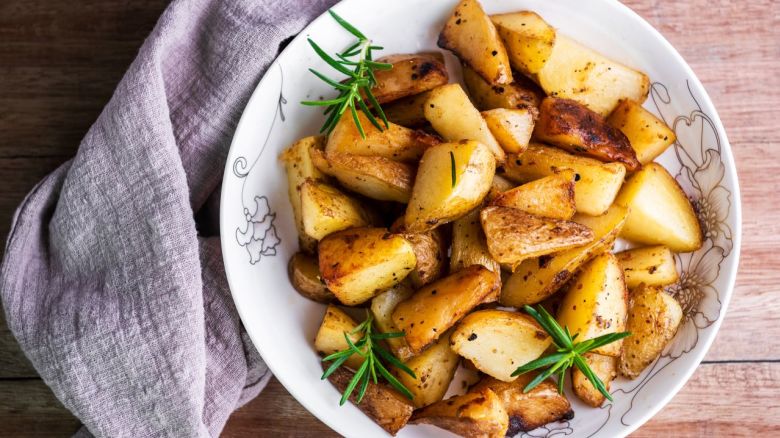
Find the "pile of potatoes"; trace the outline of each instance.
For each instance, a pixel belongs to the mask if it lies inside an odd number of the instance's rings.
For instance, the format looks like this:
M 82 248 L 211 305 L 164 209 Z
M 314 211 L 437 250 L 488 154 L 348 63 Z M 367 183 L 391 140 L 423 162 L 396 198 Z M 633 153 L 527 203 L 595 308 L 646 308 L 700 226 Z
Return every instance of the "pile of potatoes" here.
M 289 262 L 291 282 L 303 296 L 329 305 L 314 344 L 323 356 L 349 347 L 343 336 L 358 324 L 338 306 L 368 307 L 380 332 L 404 331 L 405 337 L 387 339 L 387 347 L 417 375 L 396 374 L 415 397 L 408 401 L 386 384 L 372 385 L 359 407 L 393 435 L 408 422 L 433 424 L 465 436 L 505 436 L 573 416 L 570 404 L 551 379 L 526 394 L 522 389 L 535 375 L 511 376 L 514 369 L 545 354 L 552 340 L 531 317 L 516 310 L 524 305 L 544 305 L 580 341 L 613 332 L 630 331 L 632 336 L 589 353 L 586 361 L 607 386 L 619 374 L 633 379 L 654 361 L 675 334 L 683 316 L 680 305 L 662 289 L 678 280 L 675 253 L 696 251 L 702 244 L 702 232 L 690 201 L 672 176 L 653 160 L 676 140 L 672 130 L 641 106 L 650 88 L 647 75 L 609 59 L 559 33 L 535 13 L 527 11 L 487 16 L 476 0 L 462 0 L 438 37 L 440 46 L 453 52 L 461 61 L 465 88 L 450 81 L 441 53 L 395 55 L 384 58 L 394 69 L 377 72 L 376 93 L 391 123 L 379 131 L 362 114 L 363 139 L 350 117 L 343 117 L 329 136 L 306 137 L 282 152 L 301 249 Z M 483 379 L 464 394 L 442 400 L 460 362 L 480 372 Z M 605 400 L 580 371 L 572 371 L 573 392 L 589 405 L 600 406 Z M 636 248 L 614 254 L 610 253 L 618 236 L 634 243 Z M 330 379 L 342 390 L 353 374 L 344 368 Z M 355 370 L 364 360 L 355 354 L 345 365 Z

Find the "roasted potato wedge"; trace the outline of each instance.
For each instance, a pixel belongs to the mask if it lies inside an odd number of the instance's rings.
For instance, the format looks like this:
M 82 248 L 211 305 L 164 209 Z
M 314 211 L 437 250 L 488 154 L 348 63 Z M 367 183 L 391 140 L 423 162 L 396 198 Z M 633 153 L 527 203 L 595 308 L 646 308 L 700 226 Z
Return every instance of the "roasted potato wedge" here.
M 515 69 L 531 77 L 535 77 L 550 57 L 553 49 L 556 37 L 556 30 L 542 19 L 538 14 L 530 11 L 519 11 L 513 13 L 499 14 L 490 16 L 498 32 L 507 49 L 508 56 L 511 66 Z
M 568 250 L 554 255 L 524 261 L 508 279 L 505 283 L 501 295 L 500 301 L 502 305 L 516 307 L 538 303 L 553 294 L 564 285 L 582 265 L 595 256 L 611 249 L 628 215 L 628 209 L 618 206 L 612 206 L 604 215 L 594 217 L 578 214 L 572 220 L 588 227 L 594 232 L 594 240 L 586 245 Z
M 367 226 L 371 224 L 371 218 L 359 201 L 343 193 L 334 187 L 319 181 L 308 179 L 300 187 L 301 205 L 301 211 L 304 228 L 306 235 L 318 240 L 334 232 L 349 228 Z
M 626 167 L 618 163 L 603 163 L 597 160 L 571 154 L 556 148 L 535 143 L 531 143 L 526 151 L 521 156 L 511 155 L 506 162 L 504 176 L 520 183 L 526 183 L 547 176 L 553 175 L 565 170 L 571 170 L 575 172 L 575 184 L 574 193 L 577 212 L 595 216 L 603 214 L 612 204 L 621 188 L 626 172 Z
M 687 196 L 674 178 L 665 168 L 655 163 L 649 163 L 628 179 L 615 200 L 617 204 L 630 208 L 629 216 L 620 236 L 636 242 L 653 245 L 664 245 L 676 252 L 689 252 L 697 250 L 702 246 L 703 238 L 702 231 L 696 213 Z
M 478 1 L 472 0 L 462 0 L 457 5 L 445 25 L 438 38 L 438 46 L 452 51 L 463 61 L 487 81 L 494 85 L 508 84 L 512 82 L 512 74 L 507 53 L 492 21 L 485 13 Z
M 490 188 L 495 171 L 495 159 L 487 147 L 475 141 L 463 141 L 456 143 L 446 143 L 429 148 L 422 157 L 405 217 L 405 227 L 410 232 L 423 232 L 462 216 L 481 203 Z
M 619 130 L 628 138 L 631 146 L 635 152 L 638 160 L 642 164 L 646 164 L 651 162 L 665 151 L 670 145 L 676 141 L 676 135 L 666 124 L 636 102 L 623 99 L 607 118 L 607 123 Z
M 476 265 L 481 265 L 485 267 L 496 274 L 500 274 L 500 265 L 489 253 L 486 240 L 479 217 L 479 210 L 476 209 L 455 221 L 453 225 L 450 265 L 450 272 L 455 272 L 469 266 Z
M 633 335 L 625 339 L 623 350 L 618 365 L 620 374 L 631 379 L 635 378 L 660 355 L 664 348 L 674 337 L 682 320 L 683 314 L 680 305 L 673 297 L 657 287 L 642 286 L 631 293 L 627 324 L 626 329 Z
M 538 116 L 538 108 L 544 93 L 533 83 L 524 77 L 516 77 L 513 83 L 501 85 L 494 85 L 486 81 L 477 73 L 463 63 L 462 68 L 463 80 L 469 95 L 475 106 L 481 111 L 485 111 L 499 108 L 516 109 L 526 109 L 533 115 L 534 119 Z
M 328 289 L 332 291 L 341 303 L 352 306 L 360 304 L 372 298 L 381 291 L 401 282 L 417 264 L 413 246 L 401 236 L 392 234 L 383 228 L 354 228 L 331 234 L 319 242 L 319 266 L 322 278 Z
M 414 372 L 416 379 L 405 372 L 395 369 L 395 375 L 398 379 L 414 396 L 412 402 L 415 408 L 421 408 L 442 400 L 447 391 L 457 369 L 459 361 L 457 354 L 450 349 L 450 335 L 448 331 L 439 340 L 417 356 L 408 359 L 404 364 Z
M 329 305 L 326 310 L 325 315 L 315 338 L 314 344 L 317 352 L 324 356 L 348 349 L 349 345 L 346 340 L 344 334 L 347 333 L 353 342 L 357 342 L 362 336 L 359 334 L 350 334 L 358 324 L 348 315 L 343 311 L 333 305 Z M 345 363 L 350 368 L 354 370 L 358 369 L 365 359 L 359 355 L 353 353 Z
M 327 304 L 336 300 L 335 295 L 327 289 L 321 278 L 319 270 L 317 258 L 302 252 L 293 255 L 288 264 L 288 273 L 293 287 L 303 296 L 314 301 Z
M 515 208 L 534 215 L 563 220 L 570 220 L 576 212 L 576 206 L 574 192 L 574 183 L 575 173 L 570 170 L 564 170 L 559 173 L 535 180 L 495 195 L 489 202 L 490 205 Z
M 505 436 L 514 436 L 522 432 L 530 431 L 549 423 L 573 418 L 574 413 L 569 402 L 564 395 L 558 393 L 556 384 L 550 379 L 546 379 L 530 391 L 525 392 L 524 388 L 538 375 L 534 373 L 527 373 L 517 377 L 513 382 L 505 382 L 488 376 L 483 377 L 470 391 L 477 392 L 486 389 L 492 390 L 502 402 L 509 416 L 509 428 Z
M 358 116 L 364 131 L 365 139 L 361 134 L 354 122 L 352 117 L 342 117 L 329 136 L 325 150 L 328 156 L 339 154 L 382 157 L 391 160 L 405 162 L 417 162 L 428 147 L 441 143 L 440 139 L 423 131 L 411 129 L 392 123 L 381 131 L 373 125 L 363 113 L 359 111 Z
M 441 53 L 421 53 L 417 54 L 398 54 L 382 57 L 375 61 L 392 64 L 392 69 L 386 70 L 376 70 L 374 73 L 377 83 L 371 90 L 377 101 L 382 104 L 427 91 L 448 82 L 448 74 Z
M 453 351 L 472 362 L 477 369 L 490 376 L 506 382 L 514 380 L 512 373 L 519 367 L 541 356 L 551 343 L 551 338 L 533 318 L 527 315 L 503 310 L 480 310 L 467 315 L 456 327 L 451 336 L 450 344 Z
M 428 124 L 427 120 L 424 113 L 424 108 L 430 95 L 430 90 L 422 93 L 406 97 L 392 102 L 382 106 L 384 112 L 388 121 L 409 128 L 421 128 Z
M 400 217 L 391 227 L 391 231 L 400 234 L 412 244 L 417 260 L 417 264 L 415 268 L 408 276 L 415 288 L 419 288 L 436 280 L 443 276 L 446 270 L 447 247 L 445 243 L 445 237 L 443 231 L 439 228 L 434 229 L 423 233 L 410 233 L 406 232 L 403 222 L 404 218 Z
M 494 155 L 498 164 L 502 163 L 505 159 L 505 153 L 494 137 L 480 113 L 473 105 L 459 84 L 449 84 L 432 90 L 424 110 L 426 119 L 431 123 L 432 127 L 448 141 L 472 140 L 477 141 L 487 146 Z
M 498 296 L 500 285 L 496 275 L 481 265 L 467 267 L 420 289 L 409 299 L 397 305 L 393 313 L 393 320 L 398 328 L 404 332 L 411 351 L 416 354 L 435 341 L 467 313 L 479 304 L 495 301 Z
M 629 289 L 633 289 L 643 283 L 649 286 L 662 286 L 674 283 L 680 278 L 678 273 L 673 253 L 666 246 L 652 246 L 628 250 L 615 254 L 621 265 L 624 273 L 626 284 Z
M 323 180 L 327 178 L 314 164 L 310 153 L 311 149 L 320 150 L 325 146 L 325 136 L 310 136 L 297 141 L 282 152 L 280 159 L 284 165 L 287 174 L 289 198 L 292 206 L 294 219 L 298 233 L 301 249 L 312 254 L 316 249 L 317 241 L 306 234 L 303 224 L 301 206 L 300 188 L 307 179 L 318 180 Z
M 583 357 L 585 361 L 594 373 L 604 384 L 607 391 L 609 391 L 611 382 L 617 375 L 617 366 L 618 358 L 594 353 L 586 353 Z M 598 407 L 602 405 L 606 398 L 589 380 L 578 368 L 572 367 L 572 386 L 575 393 L 582 401 L 591 406 Z
M 486 237 L 488 249 L 493 258 L 501 264 L 507 266 L 512 270 L 524 260 L 529 258 L 542 256 L 584 245 L 592 241 L 594 237 L 590 229 L 578 223 L 532 215 L 515 208 L 491 206 L 483 209 L 480 214 L 481 224 Z
M 490 189 L 486 198 L 487 201 L 490 202 L 504 192 L 508 191 L 516 187 L 517 184 L 506 178 L 500 175 L 496 174 L 493 179 Z
M 413 165 L 378 156 L 365 156 L 335 153 L 325 154 L 321 151 L 312 150 L 311 155 L 318 169 L 325 173 L 334 177 L 346 188 L 370 198 L 382 201 L 394 201 L 404 203 L 409 201 L 416 171 Z
M 350 397 L 350 401 L 357 406 L 360 410 L 391 435 L 395 436 L 400 429 L 405 426 L 412 415 L 413 409 L 411 402 L 389 385 L 384 383 L 377 384 L 370 382 L 363 398 L 360 403 L 356 403 L 358 391 L 354 391 Z M 354 373 L 343 368 L 339 368 L 327 378 L 337 389 L 341 394 L 345 391 L 353 377 Z
M 379 294 L 372 299 L 370 309 L 373 316 L 376 327 L 383 333 L 391 333 L 399 331 L 392 319 L 392 313 L 398 304 L 412 296 L 414 291 L 406 282 L 402 282 Z M 394 355 L 402 361 L 405 361 L 413 356 L 404 337 L 387 338 L 385 341 Z
M 486 122 L 489 129 L 499 144 L 506 152 L 511 153 L 520 154 L 525 151 L 528 146 L 534 127 L 534 115 L 529 109 L 512 109 L 498 108 L 493 110 L 482 111 L 481 113 Z
M 637 159 L 636 154 L 627 137 L 618 129 L 613 127 L 600 115 L 574 100 L 548 97 L 543 100 L 539 108 L 539 116 L 533 131 L 533 135 L 536 140 L 554 145 L 575 154 L 588 156 L 604 162 L 619 162 L 625 165 L 628 171 L 635 171 L 640 167 L 640 163 Z
M 557 320 L 562 327 L 567 327 L 572 336 L 578 335 L 578 341 L 583 341 L 607 334 L 625 331 L 628 302 L 628 293 L 625 283 L 622 269 L 617 259 L 613 254 L 607 252 L 597 256 L 585 265 L 571 282 L 558 311 Z M 623 340 L 619 340 L 593 350 L 594 353 L 616 357 L 620 355 Z
M 413 424 L 431 424 L 450 431 L 463 437 L 484 438 L 504 438 L 508 429 L 509 421 L 507 412 L 498 396 L 489 389 L 484 389 L 475 392 L 471 392 L 440 401 L 415 412 L 410 421 Z

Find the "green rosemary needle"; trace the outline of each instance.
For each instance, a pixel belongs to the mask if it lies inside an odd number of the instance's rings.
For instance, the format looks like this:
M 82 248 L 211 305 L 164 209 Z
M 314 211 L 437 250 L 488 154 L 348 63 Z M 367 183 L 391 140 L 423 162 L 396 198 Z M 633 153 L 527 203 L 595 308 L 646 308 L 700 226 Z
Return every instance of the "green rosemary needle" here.
M 357 405 L 361 402 L 367 390 L 370 381 L 377 385 L 378 381 L 377 373 L 393 387 L 409 399 L 413 399 L 413 394 L 394 376 L 388 370 L 381 360 L 383 360 L 415 378 L 414 372 L 405 365 L 391 353 L 379 344 L 381 340 L 405 336 L 403 332 L 373 333 L 373 316 L 367 311 L 367 318 L 350 332 L 343 333 L 350 348 L 329 355 L 322 359 L 323 362 L 332 362 L 322 376 L 323 381 L 345 363 L 354 353 L 365 359 L 362 364 L 356 371 L 341 397 L 340 405 L 344 404 L 356 388 L 359 388 L 356 400 Z M 353 342 L 349 336 L 363 334 L 357 342 Z
M 333 56 L 329 55 L 316 43 L 312 39 L 308 38 L 309 43 L 317 55 L 338 72 L 347 77 L 343 81 L 334 80 L 314 69 L 309 69 L 314 75 L 338 91 L 337 97 L 325 100 L 302 101 L 301 104 L 309 106 L 326 106 L 324 113 L 327 117 L 319 132 L 328 134 L 332 131 L 344 113 L 349 110 L 357 128 L 363 138 L 365 138 L 365 132 L 358 115 L 358 111 L 363 112 L 368 120 L 381 131 L 389 126 L 387 119 L 380 105 L 371 90 L 377 83 L 373 70 L 388 70 L 392 68 L 392 64 L 377 62 L 373 60 L 373 51 L 383 49 L 379 46 L 372 45 L 372 41 L 361 32 L 330 9 L 330 14 L 341 27 L 357 38 L 356 42 L 343 51 Z M 372 108 L 381 120 L 382 124 L 372 112 Z
M 541 305 L 535 309 L 526 305 L 523 309 L 536 320 L 552 338 L 553 343 L 557 349 L 555 353 L 532 361 L 516 369 L 512 376 L 520 375 L 530 371 L 547 368 L 526 385 L 524 392 L 528 392 L 552 375 L 556 375 L 558 379 L 558 393 L 563 393 L 565 374 L 568 368 L 575 366 L 584 374 L 597 390 L 609 400 L 613 400 L 600 378 L 594 373 L 585 360 L 582 355 L 597 348 L 630 336 L 630 332 L 611 333 L 580 342 L 575 343 L 576 335 L 572 337 L 567 327 L 562 328 L 555 319 Z

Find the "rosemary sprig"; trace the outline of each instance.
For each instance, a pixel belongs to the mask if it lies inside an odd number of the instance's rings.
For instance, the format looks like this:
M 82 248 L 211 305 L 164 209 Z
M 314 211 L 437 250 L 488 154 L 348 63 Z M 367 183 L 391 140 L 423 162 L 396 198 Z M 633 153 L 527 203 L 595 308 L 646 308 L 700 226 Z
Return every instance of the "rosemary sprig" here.
M 364 113 L 367 119 L 378 129 L 382 131 L 383 127 L 372 112 L 369 106 L 375 111 L 383 123 L 384 127 L 389 127 L 388 121 L 380 105 L 371 90 L 377 83 L 373 70 L 388 70 L 392 68 L 392 64 L 376 62 L 373 59 L 373 51 L 383 49 L 379 46 L 373 45 L 371 40 L 361 32 L 330 9 L 330 14 L 339 25 L 356 37 L 357 41 L 342 52 L 336 53 L 335 57 L 329 55 L 317 44 L 311 38 L 307 38 L 309 43 L 317 55 L 338 72 L 346 76 L 346 79 L 339 81 L 330 78 L 314 69 L 309 69 L 314 75 L 335 89 L 339 93 L 336 98 L 324 100 L 302 101 L 301 104 L 309 106 L 325 106 L 324 114 L 328 117 L 321 128 L 320 133 L 330 134 L 344 113 L 349 110 L 357 128 L 363 138 L 365 138 L 365 132 L 358 116 L 358 110 Z
M 537 306 L 538 310 L 526 305 L 523 309 L 540 324 L 551 337 L 554 344 L 558 349 L 555 353 L 532 361 L 516 369 L 512 376 L 520 375 L 530 371 L 547 368 L 524 387 L 524 393 L 528 392 L 550 376 L 556 375 L 558 379 L 558 393 L 563 393 L 565 374 L 568 368 L 575 366 L 588 378 L 595 388 L 609 400 L 613 400 L 604 384 L 588 365 L 582 355 L 588 352 L 631 335 L 629 332 L 611 333 L 580 342 L 575 343 L 576 335 L 572 337 L 567 327 L 562 328 L 555 319 L 541 306 Z
M 343 333 L 350 348 L 332 354 L 322 359 L 323 362 L 332 362 L 322 376 L 323 381 L 347 361 L 354 353 L 365 359 L 352 378 L 341 397 L 340 405 L 344 404 L 356 388 L 358 388 L 357 405 L 361 402 L 367 390 L 370 381 L 377 385 L 378 381 L 377 373 L 393 387 L 409 399 L 413 399 L 413 394 L 394 376 L 388 370 L 383 364 L 382 359 L 416 379 L 415 373 L 379 344 L 381 340 L 405 336 L 403 332 L 373 333 L 373 316 L 367 311 L 367 318 L 350 332 Z M 361 338 L 356 342 L 351 341 L 350 335 L 362 334 Z
M 451 179 L 452 187 L 454 188 L 456 184 L 456 166 L 454 154 L 451 150 L 449 153 L 450 157 L 451 171 Z

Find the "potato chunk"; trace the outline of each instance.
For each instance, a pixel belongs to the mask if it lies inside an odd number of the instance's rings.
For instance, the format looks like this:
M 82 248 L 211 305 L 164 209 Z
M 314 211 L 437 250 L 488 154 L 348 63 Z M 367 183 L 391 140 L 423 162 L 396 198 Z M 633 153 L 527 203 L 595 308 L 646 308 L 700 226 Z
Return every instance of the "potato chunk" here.
M 582 265 L 598 254 L 610 250 L 624 223 L 628 214 L 627 209 L 619 206 L 612 206 L 604 215 L 594 217 L 578 214 L 572 220 L 588 227 L 594 232 L 594 239 L 591 243 L 550 256 L 525 260 L 508 279 L 503 288 L 500 301 L 502 305 L 516 307 L 539 303 L 562 287 Z
M 382 107 L 388 121 L 405 127 L 414 128 L 421 128 L 428 124 L 427 120 L 424 113 L 424 108 L 430 95 L 430 90 L 422 93 L 403 98 L 381 106 Z
M 401 236 L 392 234 L 382 228 L 354 228 L 331 234 L 319 242 L 319 264 L 321 275 L 326 285 L 343 304 L 353 306 L 369 300 L 381 291 L 401 282 L 416 265 L 416 259 L 412 245 Z
M 303 183 L 300 190 L 301 202 L 301 209 L 304 228 L 307 235 L 318 240 L 334 232 L 350 228 L 370 225 L 371 221 L 368 214 L 357 200 L 346 195 L 334 187 L 327 184 L 309 179 Z
M 450 431 L 458 435 L 465 437 L 504 438 L 508 429 L 509 423 L 508 414 L 501 401 L 495 393 L 489 389 L 482 390 L 468 393 L 437 402 L 414 413 L 410 421 L 413 424 L 431 424 Z
M 438 38 L 438 46 L 452 51 L 487 81 L 493 84 L 507 84 L 512 82 L 512 73 L 506 51 L 493 23 L 486 14 L 477 0 L 462 0 L 457 5 L 445 25 Z
M 558 393 L 556 384 L 550 379 L 546 379 L 526 394 L 523 389 L 538 375 L 534 373 L 527 373 L 517 377 L 513 382 L 504 382 L 489 376 L 483 377 L 470 391 L 476 392 L 486 389 L 492 390 L 501 400 L 509 416 L 509 429 L 506 436 L 514 436 L 522 432 L 531 431 L 548 423 L 573 418 L 574 413 L 566 396 Z
M 516 379 L 511 374 L 519 367 L 541 356 L 551 343 L 551 339 L 540 325 L 530 316 L 523 314 L 501 310 L 480 310 L 467 315 L 455 328 L 451 337 L 451 347 L 456 353 L 472 362 L 477 369 L 497 379 L 508 382 Z
M 315 338 L 314 345 L 317 352 L 324 356 L 348 349 L 349 346 L 343 334 L 347 333 L 353 342 L 357 342 L 362 336 L 359 334 L 349 334 L 358 325 L 352 318 L 339 308 L 329 304 L 326 310 L 325 315 Z M 350 369 L 357 370 L 364 360 L 360 355 L 352 354 L 345 363 Z
M 377 83 L 372 89 L 372 93 L 380 104 L 382 104 L 432 89 L 448 82 L 448 74 L 441 53 L 422 53 L 418 54 L 398 54 L 386 56 L 375 61 L 392 64 L 392 70 L 378 70 L 374 72 Z
M 514 82 L 502 85 L 494 85 L 486 81 L 476 72 L 464 64 L 462 68 L 463 80 L 469 95 L 475 106 L 482 111 L 500 108 L 515 109 L 526 109 L 536 118 L 538 114 L 538 109 L 543 93 L 534 83 L 522 76 L 516 77 Z
M 448 141 L 472 140 L 477 141 L 487 146 L 494 155 L 498 163 L 502 163 L 505 159 L 505 153 L 492 134 L 486 122 L 478 111 L 473 105 L 459 84 L 450 84 L 432 90 L 424 110 L 426 119 L 431 123 L 432 127 Z
M 578 335 L 578 341 L 592 339 L 602 335 L 624 331 L 626 325 L 628 294 L 621 267 L 614 255 L 610 253 L 603 253 L 584 265 L 579 273 L 571 283 L 560 306 L 557 317 L 559 324 L 568 328 L 572 336 Z M 620 354 L 623 340 L 619 340 L 593 350 L 596 353 L 615 357 Z
M 556 31 L 537 14 L 531 11 L 519 11 L 511 13 L 492 15 L 491 18 L 496 27 L 499 34 L 507 49 L 508 57 L 513 68 L 533 78 L 542 68 L 552 53 L 556 37 Z
M 540 115 L 533 132 L 534 138 L 540 141 L 555 145 L 572 153 L 588 156 L 604 162 L 619 162 L 625 165 L 628 171 L 635 171 L 641 166 L 628 139 L 620 130 L 609 125 L 603 117 L 574 100 L 548 97 L 543 100 L 539 109 Z
M 585 361 L 594 373 L 604 384 L 607 391 L 609 391 L 611 382 L 617 375 L 617 366 L 618 358 L 609 356 L 592 353 L 586 353 L 583 357 Z M 576 395 L 584 402 L 589 405 L 594 407 L 598 407 L 602 405 L 606 398 L 599 390 L 595 388 L 588 378 L 578 368 L 572 367 L 572 386 Z
M 352 118 L 347 116 L 341 118 L 329 136 L 325 150 L 328 156 L 339 154 L 382 157 L 390 160 L 406 162 L 417 162 L 428 147 L 441 143 L 440 139 L 428 133 L 414 130 L 392 123 L 381 131 L 374 126 L 363 113 L 359 111 L 358 116 L 365 134 L 365 138 L 362 137 Z
M 512 109 L 499 108 L 490 110 L 481 113 L 487 124 L 489 129 L 500 145 L 506 152 L 520 154 L 525 151 L 528 146 L 534 127 L 534 116 L 530 110 L 526 109 Z
M 335 295 L 325 287 L 320 275 L 317 258 L 302 252 L 293 255 L 290 260 L 288 266 L 288 273 L 293 287 L 303 296 L 314 301 L 325 303 L 329 303 L 335 301 Z
M 370 382 L 363 399 L 357 406 L 360 410 L 391 435 L 395 436 L 400 429 L 407 424 L 413 412 L 412 403 L 389 385 L 384 383 L 375 384 Z M 354 373 L 343 368 L 339 368 L 327 378 L 341 393 L 345 391 L 354 375 Z M 350 397 L 351 403 L 356 403 L 358 391 L 354 391 Z
M 615 200 L 617 204 L 630 208 L 629 216 L 621 233 L 621 237 L 637 242 L 653 245 L 659 244 L 664 245 L 676 252 L 688 252 L 698 250 L 702 245 L 703 236 L 697 216 L 688 198 L 672 175 L 663 167 L 655 163 L 650 163 L 630 177 Z
M 540 71 L 536 75 L 539 84 L 548 95 L 575 100 L 585 105 L 592 110 L 604 116 L 608 115 L 618 104 L 622 98 L 642 102 L 646 99 L 650 86 L 649 78 L 644 73 L 611 60 L 596 52 L 559 33 L 549 57 Z
M 570 170 L 564 170 L 557 174 L 538 179 L 495 195 L 490 201 L 490 205 L 515 208 L 530 214 L 563 220 L 570 220 L 576 212 L 576 206 L 574 194 L 574 181 L 575 173 Z
M 394 201 L 404 203 L 409 201 L 415 177 L 416 169 L 412 165 L 395 161 L 379 156 L 365 156 L 336 153 L 325 154 L 321 151 L 312 150 L 312 157 L 319 170 L 334 177 L 346 188 L 370 198 L 383 201 Z
M 646 164 L 651 162 L 665 151 L 670 145 L 676 141 L 676 135 L 666 124 L 644 108 L 639 103 L 629 100 L 622 100 L 607 118 L 607 123 L 618 129 L 627 137 L 641 164 Z
M 520 156 L 513 155 L 508 158 L 505 167 L 506 172 L 504 176 L 520 183 L 526 183 L 547 176 L 553 175 L 565 170 L 571 170 L 575 172 L 575 184 L 574 193 L 577 212 L 595 216 L 603 214 L 608 209 L 615 199 L 623 183 L 627 168 L 618 163 L 603 163 L 594 159 L 574 155 L 556 148 L 535 143 L 531 143 L 525 153 Z
M 424 287 L 418 291 L 409 299 L 399 304 L 393 313 L 393 320 L 398 328 L 404 331 L 407 342 L 412 352 L 416 354 L 435 341 L 467 313 L 479 304 L 495 301 L 499 292 L 500 284 L 495 274 L 482 266 L 477 265 L 468 267 Z
M 662 286 L 674 283 L 679 279 L 679 276 L 675 262 L 674 255 L 669 248 L 662 246 L 654 246 L 631 249 L 616 254 L 616 255 L 622 266 L 627 286 L 631 290 L 643 283 L 649 286 Z
M 512 270 L 524 260 L 533 257 L 537 257 L 569 249 L 589 243 L 593 240 L 593 233 L 589 228 L 574 222 L 535 216 L 514 208 L 490 206 L 482 210 L 480 214 L 481 223 L 486 236 L 488 249 L 493 258 L 503 265 L 507 265 Z
M 388 333 L 399 332 L 392 319 L 392 313 L 399 303 L 409 298 L 415 291 L 405 283 L 407 282 L 402 282 L 388 289 L 374 297 L 371 301 L 370 309 L 373 316 L 376 327 L 383 333 Z M 406 341 L 402 336 L 395 338 L 389 338 L 385 340 L 393 354 L 401 360 L 404 361 L 413 356 Z
M 414 396 L 412 402 L 415 408 L 420 408 L 442 400 L 447 391 L 459 364 L 459 359 L 457 355 L 450 347 L 450 333 L 445 333 L 439 340 L 417 356 L 408 359 L 404 364 L 415 373 L 416 379 L 401 370 L 396 370 L 395 375 L 399 380 Z
M 495 171 L 495 159 L 486 146 L 474 141 L 464 141 L 457 143 L 447 143 L 428 148 L 421 161 L 405 217 L 405 227 L 410 232 L 423 232 L 462 216 L 481 203 L 490 188 Z
M 618 366 L 620 374 L 631 379 L 635 378 L 660 355 L 664 348 L 674 337 L 682 320 L 683 314 L 680 305 L 674 298 L 657 287 L 644 286 L 632 292 L 630 299 L 630 304 L 626 329 L 633 335 L 626 338 Z
M 287 176 L 289 198 L 292 206 L 294 218 L 302 250 L 311 253 L 316 249 L 317 241 L 306 234 L 303 224 L 301 206 L 300 188 L 307 179 L 320 180 L 327 178 L 314 164 L 310 152 L 313 149 L 319 150 L 323 148 L 325 143 L 325 136 L 309 136 L 296 142 L 281 153 L 280 159 L 284 164 Z
M 404 217 L 399 217 L 390 228 L 392 232 L 400 234 L 412 244 L 417 260 L 417 264 L 415 268 L 408 276 L 415 288 L 419 288 L 440 278 L 446 272 L 446 266 L 447 248 L 443 231 L 438 228 L 421 233 L 408 233 L 403 223 Z
M 481 265 L 485 267 L 496 274 L 500 274 L 500 265 L 491 255 L 488 249 L 486 239 L 481 224 L 479 216 L 480 210 L 476 209 L 455 221 L 453 225 L 450 264 L 450 272 L 455 272 L 466 267 L 474 265 Z

